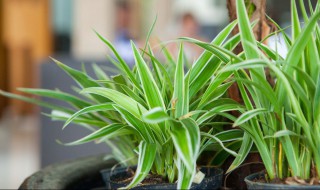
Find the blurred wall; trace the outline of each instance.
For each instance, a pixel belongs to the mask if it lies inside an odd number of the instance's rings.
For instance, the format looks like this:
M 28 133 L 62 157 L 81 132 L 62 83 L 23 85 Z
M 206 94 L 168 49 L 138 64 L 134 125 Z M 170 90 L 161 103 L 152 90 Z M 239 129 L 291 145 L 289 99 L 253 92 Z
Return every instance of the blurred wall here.
M 15 89 L 18 87 L 36 87 L 38 79 L 36 70 L 37 66 L 41 59 L 48 57 L 51 53 L 51 36 L 49 12 L 49 0 L 2 0 L 3 6 L 3 33 L 4 45 L 6 52 L 6 61 L 5 63 L 7 68 L 5 70 L 8 74 L 4 80 L 9 84 L 9 91 L 20 94 L 22 94 Z M 24 102 L 16 100 L 10 99 L 10 104 L 12 107 L 14 112 L 20 114 L 33 112 L 32 106 Z
M 3 1 L 0 1 L 0 89 L 5 90 L 7 90 L 7 82 L 6 77 L 7 79 L 7 74 L 6 69 L 7 71 L 5 60 L 4 46 L 3 39 Z M 0 116 L 1 116 L 3 111 L 4 111 L 5 106 L 7 105 L 8 99 L 1 96 L 0 97 Z
M 171 0 L 164 0 L 160 1 L 156 0 L 151 0 L 147 1 L 142 4 L 143 8 L 142 14 L 141 17 L 143 19 L 143 23 L 147 23 L 143 25 L 143 29 L 144 37 L 145 38 L 147 33 L 151 26 L 153 21 L 157 16 L 157 19 L 153 34 L 162 39 L 163 38 L 165 39 L 168 34 L 169 32 L 170 34 L 170 30 L 168 27 L 174 20 L 173 7 L 172 9 L 173 1 Z M 147 15 L 149 16 L 144 16 Z
M 89 0 L 73 0 L 73 28 L 71 36 L 71 41 L 72 51 L 73 55 L 79 58 L 103 58 L 106 52 L 106 48 L 103 44 L 94 33 L 94 29 L 95 30 L 104 36 L 109 39 L 113 39 L 114 35 L 114 5 L 115 7 L 114 0 L 95 0 L 94 2 Z

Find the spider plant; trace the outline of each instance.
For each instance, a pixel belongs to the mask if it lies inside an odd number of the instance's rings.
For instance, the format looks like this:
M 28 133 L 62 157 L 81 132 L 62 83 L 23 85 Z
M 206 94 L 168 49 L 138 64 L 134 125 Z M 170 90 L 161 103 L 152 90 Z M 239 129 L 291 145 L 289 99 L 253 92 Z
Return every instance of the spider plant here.
M 252 32 L 249 21 L 243 1 L 237 1 L 237 10 L 241 41 L 244 51 L 244 56 L 242 60 L 234 60 L 233 64 L 228 65 L 220 71 L 223 73 L 233 71 L 241 93 L 247 111 L 237 118 L 233 125 L 238 126 L 251 138 L 260 154 L 270 180 L 277 178 L 284 179 L 288 177 L 299 177 L 303 179 L 319 178 L 320 172 L 320 56 L 320 32 L 319 28 L 320 8 L 320 3 L 318 2 L 314 10 L 310 5 L 311 15 L 308 16 L 305 9 L 303 0 L 299 0 L 304 23 L 303 28 L 300 23 L 296 4 L 295 0 L 291 0 L 292 37 L 289 37 L 282 31 L 288 50 L 287 56 L 283 58 L 279 54 L 263 44 L 256 41 Z M 244 153 L 250 150 L 251 144 L 249 143 L 242 146 L 233 164 L 229 169 L 230 171 L 240 164 L 246 155 Z M 274 74 L 275 86 L 270 85 L 266 79 L 264 69 L 267 68 Z
M 230 78 L 232 72 L 217 74 L 225 64 L 230 62 L 229 58 L 223 54 L 215 54 L 210 51 L 205 51 L 193 64 L 189 70 L 185 73 L 185 63 L 182 43 L 176 62 L 171 54 L 164 48 L 165 54 L 168 60 L 168 64 L 164 65 L 154 55 L 151 48 L 147 44 L 141 52 L 132 42 L 132 50 L 134 54 L 136 66 L 131 70 L 109 41 L 97 33 L 98 37 L 109 47 L 114 54 L 109 60 L 117 67 L 120 73 L 110 78 L 106 75 L 101 67 L 93 65 L 98 79 L 96 80 L 87 75 L 85 71 L 78 71 L 54 59 L 52 60 L 78 83 L 79 87 L 74 89 L 80 97 L 56 90 L 36 89 L 19 89 L 30 94 L 56 99 L 69 103 L 71 107 L 52 105 L 40 100 L 25 97 L 0 91 L 2 95 L 15 98 L 49 108 L 53 110 L 49 116 L 57 120 L 65 121 L 63 128 L 67 127 L 70 123 L 76 123 L 94 131 L 88 135 L 78 140 L 64 144 L 69 145 L 77 145 L 92 141 L 101 142 L 106 142 L 111 145 L 118 159 L 130 160 L 130 158 L 137 158 L 137 168 L 132 181 L 126 188 L 131 188 L 137 185 L 150 173 L 161 175 L 171 183 L 178 181 L 177 188 L 186 189 L 190 187 L 196 172 L 196 162 L 199 154 L 211 145 L 218 145 L 221 150 L 234 156 L 239 156 L 234 150 L 228 148 L 228 144 L 234 141 L 238 142 L 242 140 L 243 132 L 238 129 L 223 131 L 221 125 L 225 123 L 225 118 L 236 120 L 226 111 L 237 110 L 243 110 L 242 106 L 232 100 L 225 97 L 225 92 L 234 81 Z M 212 42 L 212 46 L 221 46 L 231 51 L 240 41 L 239 35 L 229 39 L 229 35 L 237 23 L 232 21 Z M 174 71 L 172 76 L 170 69 Z

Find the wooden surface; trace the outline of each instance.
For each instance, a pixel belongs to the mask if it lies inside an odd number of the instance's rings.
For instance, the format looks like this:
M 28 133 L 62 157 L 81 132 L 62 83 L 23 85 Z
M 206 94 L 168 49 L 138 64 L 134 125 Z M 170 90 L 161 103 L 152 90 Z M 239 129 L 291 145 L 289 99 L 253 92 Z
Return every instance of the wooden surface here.
M 3 25 L 2 23 L 3 30 L 4 44 L 6 51 L 6 55 L 7 59 L 6 64 L 6 71 L 9 75 L 4 79 L 8 84 L 8 90 L 15 93 L 22 94 L 15 90 L 19 87 L 36 87 L 38 79 L 36 68 L 41 59 L 48 57 L 51 51 L 51 35 L 49 15 L 50 15 L 49 8 L 49 0 L 2 0 L 3 6 Z M 32 106 L 24 102 L 10 99 L 10 105 L 14 112 L 20 114 L 33 112 Z
M 0 1 L 0 89 L 3 90 L 7 90 L 7 79 L 6 81 L 7 76 L 6 69 L 7 71 L 4 54 L 3 34 L 3 1 Z M 8 99 L 4 97 L 0 96 L 0 116 L 1 116 L 3 112 L 6 105 L 7 105 Z

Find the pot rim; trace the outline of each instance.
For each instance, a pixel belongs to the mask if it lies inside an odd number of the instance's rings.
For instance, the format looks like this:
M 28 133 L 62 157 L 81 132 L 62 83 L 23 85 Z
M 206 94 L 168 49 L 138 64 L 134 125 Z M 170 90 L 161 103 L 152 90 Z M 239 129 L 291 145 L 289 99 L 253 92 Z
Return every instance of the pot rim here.
M 256 177 L 254 176 L 259 176 L 263 175 L 264 177 L 265 173 L 266 172 L 262 171 L 260 172 L 255 173 L 248 175 L 250 176 L 245 177 L 244 181 L 248 184 L 260 185 L 262 186 L 273 187 L 273 188 L 281 186 L 292 187 L 305 187 L 303 188 L 307 187 L 314 188 L 314 187 L 316 188 L 320 188 L 320 185 L 296 185 L 280 184 L 270 183 L 256 182 L 252 181 L 252 178 Z
M 124 172 L 129 168 L 135 169 L 136 167 L 136 165 L 132 166 L 127 166 L 117 167 L 113 169 L 111 168 L 101 170 L 100 173 L 106 172 L 110 172 L 110 182 L 114 183 L 115 184 L 120 184 L 123 182 L 115 181 L 111 180 L 111 176 L 114 174 L 112 172 L 118 169 L 118 171 L 119 173 Z M 208 178 L 214 178 L 218 176 L 223 175 L 224 171 L 222 168 L 214 166 L 199 166 L 198 169 L 200 170 L 204 168 L 205 169 L 215 169 L 215 175 L 211 176 L 206 177 Z M 164 183 L 154 184 L 150 184 L 150 186 L 155 185 L 175 185 L 178 183 L 176 182 L 174 183 Z

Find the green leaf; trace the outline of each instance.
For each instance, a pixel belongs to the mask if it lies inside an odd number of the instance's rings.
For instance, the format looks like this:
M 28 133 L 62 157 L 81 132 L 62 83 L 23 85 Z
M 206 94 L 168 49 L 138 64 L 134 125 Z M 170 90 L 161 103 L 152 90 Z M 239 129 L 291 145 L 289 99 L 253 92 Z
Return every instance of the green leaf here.
M 292 66 L 292 67 L 294 70 L 299 75 L 299 79 L 302 80 L 298 82 L 302 83 L 303 81 L 308 87 L 307 89 L 309 93 L 312 96 L 315 92 L 316 86 L 315 82 L 318 80 L 313 80 L 309 74 L 303 70 L 298 67 Z
M 207 53 L 212 55 L 211 56 L 205 59 L 201 60 L 201 62 L 205 62 L 200 64 L 202 67 L 200 71 L 197 74 L 194 79 L 191 78 L 191 74 L 195 72 L 190 72 L 190 88 L 189 93 L 191 99 L 201 88 L 205 86 L 210 79 L 214 76 L 216 71 L 220 69 L 222 63 L 218 57 L 211 54 L 213 53 L 206 51 L 203 55 Z M 240 40 L 239 36 L 234 36 L 223 45 L 223 49 L 224 48 L 228 50 L 231 50 L 236 47 Z M 193 66 L 191 70 L 192 71 L 198 67 L 199 66 Z
M 227 173 L 229 173 L 240 166 L 247 157 L 247 156 L 251 150 L 253 143 L 252 139 L 250 137 L 247 133 L 244 133 L 242 143 L 241 141 L 241 146 L 238 152 L 238 154 L 233 161 L 226 172 Z
M 277 138 L 287 136 L 296 136 L 300 137 L 299 135 L 292 131 L 285 129 L 283 130 L 277 131 L 277 132 L 273 134 L 275 135 L 270 136 L 266 136 L 263 138 Z
M 228 142 L 242 139 L 243 133 L 243 131 L 239 129 L 231 129 L 227 130 L 220 132 L 214 135 L 219 139 L 220 139 L 221 142 Z
M 89 119 L 81 116 L 73 120 L 73 123 L 78 124 L 83 126 L 88 127 L 88 125 L 93 126 L 103 127 L 104 126 L 108 123 L 107 122 L 99 120 L 93 119 Z M 47 114 L 43 114 L 52 118 L 52 120 L 60 121 L 64 121 L 68 120 L 69 117 L 73 114 L 58 110 L 52 110 L 51 113 L 51 115 Z
M 200 135 L 200 131 L 199 127 L 193 119 L 189 118 L 186 118 L 181 120 L 182 125 L 187 129 L 190 136 L 191 142 L 190 142 L 192 147 L 192 151 L 194 162 L 197 160 L 200 148 L 200 139 L 201 141 Z
M 175 65 L 175 61 L 173 57 L 167 48 L 162 44 L 161 45 L 161 50 L 163 51 L 164 55 L 166 58 L 166 60 L 170 66 L 174 66 Z
M 291 76 L 287 75 L 284 73 L 286 76 L 286 77 L 290 83 L 291 86 L 294 91 L 296 96 L 301 100 L 306 107 L 305 114 L 307 118 L 308 116 L 312 111 L 310 108 L 311 108 L 311 103 L 308 99 L 308 97 L 302 86 L 293 78 Z
M 291 17 L 292 33 L 291 31 L 292 35 L 292 42 L 294 43 L 295 40 L 299 35 L 301 31 L 299 16 L 298 14 L 295 0 L 291 0 Z
M 96 76 L 99 80 L 109 80 L 109 78 L 106 74 L 101 67 L 96 64 L 93 64 L 92 67 L 94 72 Z
M 105 138 L 106 139 L 107 137 L 112 136 L 116 134 L 121 130 L 126 128 L 126 126 L 122 124 L 120 124 L 114 123 L 116 124 L 111 124 L 100 129 L 78 140 L 73 142 L 63 144 L 69 146 L 82 144 L 85 143 L 101 138 Z
M 149 126 L 144 123 L 139 119 L 136 117 L 131 113 L 121 107 L 122 106 L 113 105 L 116 110 L 121 114 L 121 116 L 126 122 L 130 126 L 138 133 L 143 140 L 149 143 L 153 143 L 154 141 L 154 137 L 151 131 Z
M 208 163 L 212 166 L 214 166 L 221 167 L 223 163 L 224 164 L 226 160 L 226 159 L 231 155 L 222 149 L 219 150 L 219 151 L 215 153 L 215 154 L 212 158 Z M 229 143 L 225 146 L 228 148 L 235 151 L 239 149 L 242 143 L 237 142 L 239 141 L 235 141 L 230 143 Z
M 199 117 L 196 121 L 198 124 L 199 125 L 203 123 L 205 121 L 209 119 L 210 119 L 214 118 L 212 117 L 223 112 L 238 110 L 243 110 L 242 106 L 237 103 L 228 103 L 224 104 L 218 105 L 213 108 L 206 113 Z
M 232 129 L 230 130 L 226 130 L 218 133 L 214 135 L 217 139 L 219 139 L 222 143 L 226 143 L 238 141 L 238 142 L 242 140 L 243 132 L 243 130 L 237 129 Z M 202 141 L 203 145 L 201 145 L 201 150 L 200 152 L 204 151 L 209 146 L 217 143 L 217 141 L 207 136 L 203 136 Z M 212 127 L 212 131 L 206 132 L 203 133 L 212 134 L 213 129 Z M 219 151 L 219 149 L 214 149 L 214 151 Z
M 151 54 L 147 53 L 146 53 L 150 58 L 154 67 L 157 68 L 158 68 L 159 72 L 160 73 L 162 74 L 166 85 L 168 85 L 169 92 L 173 92 L 173 86 L 168 72 L 161 62 Z
M 201 99 L 199 106 L 200 107 L 206 103 L 208 103 L 209 100 L 214 100 L 219 98 L 224 95 L 229 88 L 234 82 L 230 82 L 223 84 L 219 86 L 217 86 L 227 79 L 225 78 L 230 76 L 230 73 L 222 73 L 221 75 L 217 76 L 209 86 Z M 217 77 L 221 77 L 221 79 L 219 78 Z
M 175 117 L 178 118 L 186 114 L 184 107 L 185 105 L 185 92 L 184 75 L 183 50 L 183 46 L 181 43 L 180 47 L 177 64 L 176 65 L 175 76 L 174 83 L 175 89 L 174 87 L 173 99 L 172 101 L 175 106 L 172 107 L 175 109 Z
M 209 134 L 204 132 L 201 133 L 202 136 L 210 138 L 218 143 L 221 147 L 222 148 L 227 152 L 232 155 L 236 157 L 237 156 L 239 155 L 235 152 L 236 151 L 231 150 L 224 146 L 223 142 L 217 137 L 214 135 Z
M 292 27 L 290 26 L 289 26 L 285 28 L 281 28 L 272 18 L 267 15 L 266 14 L 267 19 L 275 26 L 276 26 L 277 29 L 281 34 L 285 42 L 286 48 L 288 48 L 288 50 L 291 46 L 292 42 L 289 36 L 286 34 L 285 29 Z M 263 38 L 262 43 L 264 40 Z
M 299 3 L 300 9 L 302 13 L 304 21 L 307 22 L 309 19 L 305 8 L 304 1 L 305 0 L 299 0 Z
M 266 97 L 274 108 L 275 110 L 279 110 L 279 106 L 277 103 L 277 97 L 275 92 L 271 85 L 268 82 L 268 81 L 261 79 L 260 83 L 254 82 L 251 80 L 239 78 L 235 78 L 236 81 L 239 82 L 243 83 L 250 93 L 254 93 L 253 87 L 257 88 L 255 89 L 261 91 Z M 259 101 L 259 97 L 256 96 L 252 98 L 257 102 Z M 269 108 L 269 105 L 262 105 L 264 106 L 268 106 Z M 257 75 L 257 78 L 259 78 L 259 75 Z M 250 71 L 253 72 L 255 71 Z M 261 85 L 262 84 L 264 85 Z
M 56 60 L 52 58 L 53 61 L 70 76 L 78 83 L 78 85 L 82 87 L 82 88 L 95 87 L 100 87 L 100 84 L 94 81 L 94 80 L 84 73 L 76 70 Z M 94 99 L 95 99 L 99 102 L 103 103 L 108 101 L 108 99 L 105 99 L 105 98 L 93 95 Z
M 123 89 L 122 88 L 123 86 L 127 86 L 126 80 L 124 76 L 120 74 L 113 76 L 112 77 L 113 82 L 114 80 L 114 84 L 119 84 L 115 86 L 114 90 L 116 90 L 122 93 L 124 93 Z
M 263 114 L 269 112 L 267 109 L 263 108 L 259 108 L 251 110 L 250 110 L 244 113 L 234 122 L 233 126 L 238 126 L 252 119 L 253 118 L 254 118 L 258 115 Z
M 118 60 L 119 60 L 120 64 L 119 68 L 126 74 L 133 83 L 135 86 L 135 87 L 139 89 L 140 88 L 138 83 L 129 67 L 121 57 L 114 47 L 111 42 L 110 42 L 98 33 L 95 31 L 96 34 L 100 39 L 102 41 L 110 48 Z
M 148 107 L 145 101 L 146 100 L 141 99 L 143 98 L 139 96 L 139 94 L 130 89 L 128 86 L 122 85 L 120 86 L 122 90 L 126 93 L 127 96 L 132 98 L 143 106 L 146 107 Z
M 141 141 L 139 145 L 139 154 L 138 152 L 139 157 L 138 162 L 137 169 L 136 169 L 134 177 L 130 184 L 125 187 L 124 189 L 129 189 L 134 187 L 140 183 L 149 173 L 155 159 L 157 148 L 155 144 L 148 143 L 144 141 Z
M 261 58 L 260 57 L 261 55 L 264 56 L 258 48 L 255 37 L 251 28 L 250 22 L 247 14 L 246 7 L 244 1 L 240 0 L 241 1 L 236 1 L 237 17 L 238 15 L 239 23 L 239 27 L 241 39 L 241 43 L 243 47 L 245 55 L 248 60 Z M 258 75 L 261 77 L 265 80 L 266 79 L 265 74 L 264 68 L 260 66 L 252 70 L 256 71 L 256 75 L 250 72 L 252 80 L 255 82 L 259 83 L 261 81 L 255 76 Z M 261 92 L 257 91 L 257 95 L 259 98 L 259 103 L 263 105 L 265 105 L 267 101 Z
M 299 166 L 298 157 L 297 151 L 300 151 L 296 149 L 295 148 L 294 143 L 293 143 L 291 138 L 287 135 L 280 137 L 279 138 L 281 143 L 285 154 L 288 159 L 288 164 L 291 170 L 293 176 L 299 176 L 300 174 L 300 170 L 303 169 Z M 285 129 L 285 124 L 284 122 L 280 124 L 284 125 L 283 126 L 282 128 Z M 284 121 L 283 117 L 282 120 L 283 121 Z
M 195 122 L 189 118 L 188 119 L 184 119 L 181 123 L 172 121 L 171 132 L 171 136 L 176 150 L 180 159 L 182 160 L 186 167 L 189 172 L 193 172 L 195 165 L 195 159 L 198 154 L 196 151 L 199 151 L 198 147 L 200 144 L 200 135 L 199 128 Z M 189 133 L 192 131 L 194 133 Z
M 285 71 L 290 70 L 290 69 L 289 65 L 294 66 L 296 66 L 299 61 L 299 58 L 297 58 L 297 55 L 302 55 L 304 50 L 312 35 L 315 27 L 317 24 L 318 19 L 319 21 L 320 16 L 320 12 L 318 12 L 313 15 L 312 16 L 309 21 L 304 27 L 300 34 L 295 41 L 295 42 L 289 50 L 286 59 L 287 63 L 289 63 L 287 67 L 285 64 Z M 291 70 L 287 73 L 290 75 L 291 74 Z
M 318 78 L 320 70 L 320 58 L 319 53 L 320 55 L 320 49 L 317 48 L 317 45 L 312 35 L 311 39 L 308 44 L 307 47 L 306 51 L 308 52 L 307 56 L 306 56 L 308 59 L 309 63 L 313 63 L 306 66 L 311 68 L 309 68 L 311 74 L 310 75 L 315 82 Z M 318 47 L 320 48 L 319 44 Z M 320 36 L 319 39 L 320 41 Z
M 231 71 L 235 71 L 239 69 L 247 69 L 260 68 L 267 65 L 266 61 L 261 59 L 248 59 L 248 60 L 240 62 L 241 63 L 230 64 L 232 65 L 227 65 L 222 69 L 220 71 L 221 73 Z
M 262 49 L 264 53 L 265 52 L 272 60 L 278 61 L 276 60 L 284 60 L 284 58 L 268 46 L 260 42 L 258 43 L 258 47 Z
M 65 107 L 61 106 L 52 105 L 52 104 L 44 102 L 34 98 L 30 98 L 23 96 L 7 92 L 3 91 L 0 88 L 0 94 L 6 97 L 24 101 L 30 103 L 40 106 L 48 108 L 53 110 L 57 110 L 69 113 L 73 113 L 74 111 Z
M 225 104 L 229 104 L 238 105 L 240 106 L 240 104 L 234 100 L 229 98 L 218 98 L 220 99 L 213 100 L 207 103 L 205 107 L 202 109 L 206 110 L 210 110 L 216 107 L 216 106 L 220 106 Z
M 86 107 L 90 105 L 91 104 L 77 97 L 67 93 L 56 90 L 38 89 L 22 88 L 18 88 L 18 90 L 23 92 L 27 93 L 44 97 L 52 98 L 54 99 L 61 100 L 70 104 L 76 107 L 77 108 L 81 108 Z
M 87 88 L 82 90 L 82 93 L 87 93 L 94 94 L 98 95 L 103 96 L 109 99 L 118 105 L 122 107 L 127 110 L 127 111 L 133 115 L 138 118 L 142 118 L 141 117 L 140 111 L 141 113 L 145 113 L 147 110 L 140 104 L 130 97 L 129 97 L 125 95 L 124 94 L 112 89 L 109 89 L 101 87 L 90 87 L 92 88 Z
M 252 59 L 259 58 L 259 52 L 256 50 L 258 49 L 257 47 L 256 40 L 252 31 L 246 8 L 245 4 L 243 0 L 237 0 L 236 3 L 237 15 L 238 17 L 240 34 L 242 41 L 242 45 L 247 59 Z
M 62 128 L 63 129 L 74 120 L 74 119 L 83 114 L 95 112 L 101 111 L 114 110 L 114 109 L 112 105 L 114 104 L 110 103 L 105 103 L 107 104 L 101 104 L 89 106 L 84 108 L 80 110 L 75 113 L 67 120 Z
M 155 82 L 151 72 L 147 65 L 141 56 L 133 42 L 131 42 L 131 44 L 133 51 L 135 59 L 136 65 L 138 69 L 140 80 L 142 84 L 144 95 L 146 98 L 149 108 L 160 107 L 164 108 L 165 110 L 165 106 L 159 90 Z
M 212 56 L 212 53 L 205 51 L 198 59 L 193 65 L 190 75 L 190 82 L 193 83 L 196 78 L 200 75 L 204 67 Z M 231 23 L 220 32 L 212 42 L 213 44 L 220 45 L 222 44 L 224 40 L 226 40 L 229 35 L 237 24 L 237 21 L 234 21 Z
M 152 59 L 149 61 L 151 62 L 154 73 L 156 83 L 159 85 L 159 89 L 163 89 L 164 88 L 163 79 L 163 75 L 162 75 L 159 67 L 157 63 Z M 150 56 L 154 56 L 154 54 L 150 45 L 149 43 L 148 46 L 148 52 L 144 51 L 142 52 L 145 53 L 150 57 Z M 162 63 L 161 66 L 163 67 Z
M 187 73 L 190 74 L 190 85 L 189 96 L 191 100 L 203 86 L 204 87 L 214 74 L 220 67 L 222 63 L 221 62 L 219 58 L 208 51 L 205 51 L 197 60 L 192 66 L 191 70 Z M 231 32 L 236 23 L 236 21 L 235 21 L 230 24 L 222 31 L 218 34 L 216 38 L 212 41 L 212 44 L 214 44 L 218 46 L 221 46 L 224 41 Z M 226 42 L 222 47 L 228 50 L 231 50 L 236 47 L 240 40 L 240 39 L 239 35 L 235 35 Z
M 191 112 L 189 112 L 190 108 L 190 104 L 189 89 L 189 84 L 190 76 L 191 75 L 187 74 L 184 79 L 184 98 L 183 98 L 184 100 L 183 105 L 184 103 L 183 109 L 184 107 L 183 113 L 187 113 L 185 115 Z
M 144 55 L 144 53 L 146 50 L 150 37 L 156 23 L 157 19 L 157 14 L 147 34 L 147 37 L 145 41 L 145 45 L 143 49 L 142 58 Z
M 242 59 L 238 56 L 233 53 L 233 52 L 218 45 L 207 43 L 200 41 L 196 39 L 185 37 L 183 37 L 179 39 L 181 39 L 188 42 L 193 43 L 201 47 L 215 55 L 222 61 L 226 63 L 228 63 L 230 60 L 232 58 L 237 61 L 242 61 Z
M 169 119 L 170 119 L 170 118 L 166 112 L 160 107 L 155 107 L 157 108 L 154 108 L 150 110 L 143 115 L 143 119 L 145 122 L 152 123 L 160 123 L 165 121 Z
M 313 117 L 315 120 L 315 124 L 317 121 L 319 126 L 320 122 L 319 124 L 320 120 L 320 77 L 319 75 L 318 81 L 316 86 L 316 90 L 313 102 L 314 102 L 313 111 Z
M 178 180 L 177 189 L 190 189 L 191 185 L 192 185 L 192 181 L 196 172 L 195 167 L 194 168 L 191 173 L 190 171 L 189 171 L 184 163 L 181 159 L 178 159 L 178 165 L 177 163 L 178 173 Z

